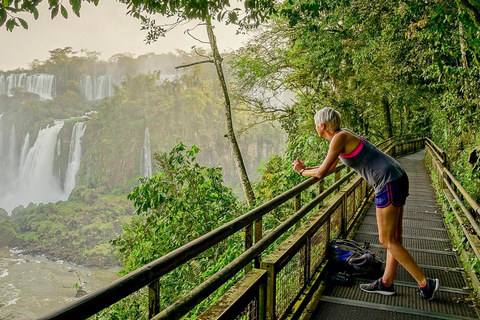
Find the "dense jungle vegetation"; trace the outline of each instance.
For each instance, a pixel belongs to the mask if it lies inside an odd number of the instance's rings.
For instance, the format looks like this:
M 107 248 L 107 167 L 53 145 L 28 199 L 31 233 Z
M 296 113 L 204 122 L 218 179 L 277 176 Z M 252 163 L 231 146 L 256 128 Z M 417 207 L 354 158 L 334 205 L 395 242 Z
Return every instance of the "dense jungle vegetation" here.
M 278 121 L 288 136 L 286 151 L 270 158 L 260 170 L 260 177 L 254 184 L 256 203 L 260 204 L 297 184 L 302 179 L 291 171 L 291 160 L 303 158 L 309 166 L 318 164 L 326 154 L 326 144 L 316 136 L 313 119 L 316 110 L 330 105 L 343 114 L 343 127 L 349 127 L 376 143 L 393 135 L 421 133 L 432 138 L 448 154 L 452 172 L 475 199 L 480 200 L 480 172 L 467 161 L 472 150 L 479 147 L 480 101 L 480 4 L 479 0 L 437 1 L 352 1 L 286 1 L 268 8 L 268 19 L 253 32 L 254 36 L 244 47 L 229 56 L 230 85 L 241 109 L 264 120 Z M 205 138 L 210 122 L 205 126 L 199 125 L 195 131 L 198 139 L 187 140 L 179 133 L 165 132 L 165 137 L 181 144 L 175 146 L 170 153 L 156 153 L 157 171 L 151 179 L 142 179 L 129 196 L 137 208 L 130 222 L 123 225 L 123 233 L 112 242 L 128 273 L 243 213 L 248 209 L 222 182 L 222 170 L 197 163 L 204 149 L 189 146 Z M 148 89 L 138 94 L 138 89 L 156 85 L 151 74 L 128 78 L 113 98 L 101 102 L 98 116 L 109 109 L 112 115 L 128 113 L 133 120 L 129 128 L 145 127 L 146 121 L 162 121 L 166 110 L 158 111 L 153 118 L 147 113 L 139 113 L 138 108 L 150 100 L 155 107 L 162 106 L 164 99 L 196 99 L 194 105 L 209 105 L 213 99 L 221 104 L 216 84 L 207 85 L 193 74 L 188 76 L 183 84 L 175 87 L 175 82 L 163 83 L 174 94 L 157 96 Z M 161 280 L 163 308 L 232 260 L 242 249 L 243 237 L 239 236 L 192 261 Z M 119 317 L 138 318 L 146 317 L 146 293 L 142 291 L 103 312 L 99 317 L 115 319 Z M 287 90 L 297 94 L 294 106 L 280 106 L 273 101 Z M 289 212 L 277 211 L 265 221 L 266 226 L 273 225 L 287 216 Z M 206 307 L 207 301 L 189 314 L 192 319 Z M 114 150 L 122 147 L 112 140 L 104 146 Z M 470 261 L 470 267 L 479 272 L 479 261 Z M 100 120 L 98 132 L 111 129 Z M 209 114 L 200 107 L 195 119 Z M 219 122 L 219 115 L 214 112 L 209 118 Z M 104 152 L 104 159 L 116 156 L 110 152 Z M 214 300 L 226 288 L 222 288 L 209 300 Z M 182 131 L 188 126 L 179 126 Z M 255 133 L 251 138 L 264 133 Z
M 34 61 L 29 70 L 14 70 L 3 73 L 42 73 L 55 74 L 60 81 L 57 85 L 57 96 L 52 100 L 39 100 L 35 94 L 21 91 L 14 87 L 13 96 L 0 95 L 0 112 L 5 133 L 10 132 L 14 125 L 17 136 L 17 150 L 21 149 L 22 137 L 29 133 L 31 147 L 34 143 L 40 129 L 53 124 L 55 119 L 77 118 L 66 121 L 59 135 L 62 154 L 66 155 L 55 166 L 55 172 L 65 172 L 73 125 L 89 111 L 85 135 L 82 141 L 82 159 L 77 180 L 78 187 L 71 194 L 68 201 L 48 204 L 21 206 L 14 209 L 10 218 L 3 211 L 0 227 L 2 234 L 1 245 L 20 246 L 33 253 L 45 253 L 54 258 L 60 258 L 83 264 L 103 266 L 119 263 L 113 256 L 113 248 L 107 242 L 120 234 L 122 222 L 129 221 L 134 210 L 133 203 L 128 201 L 126 195 L 137 185 L 146 128 L 149 132 L 150 147 L 153 153 L 168 152 L 180 142 L 202 149 L 196 158 L 204 165 L 223 167 L 222 182 L 236 190 L 236 196 L 242 197 L 228 144 L 224 137 L 225 126 L 221 109 L 221 100 L 211 69 L 199 66 L 180 72 L 174 71 L 174 66 L 194 61 L 192 54 L 182 52 L 166 55 L 151 54 L 134 58 L 128 54 L 115 55 L 107 62 L 98 60 L 98 54 L 77 52 L 68 47 L 50 51 L 50 59 L 43 61 Z M 258 176 L 257 168 L 272 154 L 277 154 L 284 149 L 285 136 L 277 125 L 263 122 L 239 135 L 238 140 L 247 157 L 245 163 L 252 177 Z M 118 76 L 124 75 L 115 87 L 113 96 L 99 101 L 88 101 L 79 83 L 85 74 L 100 75 L 107 74 Z M 234 113 L 234 122 L 239 131 L 246 129 L 257 121 L 262 119 L 237 109 Z M 4 146 L 9 144 L 8 138 L 4 133 L 3 138 Z M 63 246 L 67 238 L 71 245 Z M 169 79 L 164 79 L 163 74 L 170 75 Z
M 271 158 L 261 170 L 261 179 L 254 184 L 257 203 L 261 203 L 290 188 L 301 180 L 291 172 L 290 162 L 296 158 L 306 159 L 309 165 L 318 164 L 326 154 L 326 145 L 319 140 L 314 129 L 313 116 L 317 109 L 328 106 L 333 107 L 342 112 L 344 125 L 377 142 L 394 135 L 420 133 L 430 137 L 449 155 L 451 169 L 472 196 L 480 201 L 480 174 L 468 161 L 470 152 L 480 145 L 478 126 L 480 122 L 479 93 L 480 80 L 479 3 L 474 1 L 437 1 L 427 2 L 391 1 L 375 2 L 359 0 L 314 2 L 306 1 L 287 1 L 276 7 L 276 14 L 256 31 L 254 37 L 241 49 L 234 53 L 230 63 L 236 96 L 246 103 L 251 112 L 279 121 L 288 135 L 287 149 L 285 153 Z M 151 241 L 156 238 L 155 231 L 168 219 L 178 219 L 164 207 L 170 205 L 171 200 L 163 199 L 157 203 L 152 194 L 140 191 L 151 189 L 151 183 L 157 184 L 157 179 L 146 181 L 130 195 L 142 214 L 133 220 L 156 219 L 148 231 L 136 232 L 130 229 L 115 241 L 126 261 L 137 261 L 141 254 L 135 249 L 133 235 L 149 246 Z M 195 283 L 192 277 L 199 270 L 218 269 L 218 257 L 231 256 L 224 264 L 233 259 L 233 252 L 228 252 L 229 245 L 225 244 L 220 253 L 191 263 L 178 270 L 188 280 L 180 285 L 170 277 L 162 283 L 162 307 L 173 301 L 166 292 L 186 292 L 205 279 L 204 274 Z M 271 102 L 286 89 L 295 92 L 297 99 L 293 107 L 280 107 Z M 126 271 L 134 270 L 146 262 L 161 256 L 165 251 L 156 253 L 149 250 L 148 260 L 127 265 Z M 289 214 L 278 210 L 275 217 L 268 217 L 266 224 L 283 219 Z M 467 266 L 478 271 L 479 263 L 474 258 Z M 187 317 L 193 318 L 204 308 L 202 304 Z M 106 313 L 128 312 L 117 306 Z M 188 235 L 198 232 L 197 225 L 184 233 Z M 215 216 L 226 217 L 220 207 Z M 187 212 L 172 210 L 183 217 Z M 216 201 L 207 196 L 204 201 Z M 145 216 L 145 210 L 154 212 Z M 169 174 L 164 169 L 161 176 Z

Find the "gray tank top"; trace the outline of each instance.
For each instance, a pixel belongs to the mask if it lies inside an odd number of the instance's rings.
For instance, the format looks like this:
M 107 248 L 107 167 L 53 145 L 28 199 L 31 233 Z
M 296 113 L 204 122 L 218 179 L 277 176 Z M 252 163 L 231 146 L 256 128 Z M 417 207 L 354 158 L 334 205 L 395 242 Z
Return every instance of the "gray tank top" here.
M 357 149 L 350 155 L 345 156 L 340 156 L 340 160 L 347 166 L 350 167 L 366 180 L 369 184 L 373 186 L 376 194 L 378 194 L 386 185 L 386 184 L 399 178 L 406 172 L 397 161 L 377 148 L 366 139 L 347 129 L 340 129 L 350 133 L 361 139 L 361 143 Z

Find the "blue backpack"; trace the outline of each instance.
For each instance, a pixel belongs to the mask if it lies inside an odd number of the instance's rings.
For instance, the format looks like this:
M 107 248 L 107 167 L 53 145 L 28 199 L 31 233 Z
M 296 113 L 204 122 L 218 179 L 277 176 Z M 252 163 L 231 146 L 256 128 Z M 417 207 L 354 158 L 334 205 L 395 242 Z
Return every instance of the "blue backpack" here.
M 329 250 L 330 250 L 329 254 L 337 269 L 340 269 L 352 275 L 375 275 L 381 272 L 382 261 L 376 258 L 374 254 L 367 250 L 369 243 L 364 243 L 362 246 L 353 240 L 337 239 L 330 240 Z

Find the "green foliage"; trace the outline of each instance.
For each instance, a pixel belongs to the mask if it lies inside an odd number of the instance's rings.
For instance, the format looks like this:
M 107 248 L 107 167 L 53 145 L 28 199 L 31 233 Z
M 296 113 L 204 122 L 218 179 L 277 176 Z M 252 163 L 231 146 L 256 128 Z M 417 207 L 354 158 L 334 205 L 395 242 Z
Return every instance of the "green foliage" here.
M 78 263 L 101 267 L 111 265 L 116 263 L 113 253 L 113 248 L 107 243 L 116 237 L 121 231 L 121 225 L 130 219 L 133 208 L 124 195 L 100 194 L 96 191 L 82 187 L 78 187 L 73 191 L 69 201 L 37 205 L 31 204 L 26 208 L 20 206 L 13 210 L 11 219 L 5 221 L 13 223 L 17 231 L 16 237 L 25 243 L 21 244 L 28 250 L 42 251 L 48 255 Z
M 150 179 L 140 178 L 140 186 L 134 188 L 127 198 L 134 202 L 138 216 L 133 219 L 132 226 L 124 226 L 126 232 L 113 242 L 118 247 L 127 270 L 133 270 L 192 240 L 229 220 L 237 214 L 238 206 L 236 199 L 231 189 L 223 186 L 221 168 L 211 168 L 200 166 L 196 161 L 196 155 L 199 150 L 194 146 L 189 150 L 181 143 L 172 149 L 168 158 L 164 157 L 159 164 L 161 172 Z M 143 247 L 134 248 L 134 243 Z M 137 255 L 141 261 L 136 260 Z M 160 155 L 156 159 L 162 159 Z M 141 227 L 143 232 L 137 229 Z M 160 239 L 171 239 L 166 241 Z
M 23 28 L 28 29 L 28 25 L 24 19 L 14 16 L 19 13 L 28 13 L 33 14 L 34 19 L 37 20 L 39 16 L 39 12 L 37 6 L 43 1 L 33 0 L 14 1 L 12 0 L 3 0 L 0 3 L 0 25 L 1 27 L 4 23 L 8 31 L 13 31 L 14 27 L 19 26 L 19 22 Z M 68 13 L 65 7 L 57 0 L 48 0 L 51 19 L 55 19 L 59 11 L 66 20 L 68 17 Z M 70 0 L 71 9 L 79 18 L 82 1 L 93 3 L 98 6 L 98 0 Z
M 441 1 L 422 3 L 409 3 L 392 1 L 374 2 L 364 0 L 311 2 L 311 1 L 285 1 L 278 6 L 278 15 L 243 48 L 236 53 L 232 61 L 233 74 L 236 78 L 238 94 L 247 101 L 254 101 L 251 107 L 258 112 L 274 112 L 289 136 L 289 151 L 292 155 L 319 154 L 315 149 L 305 150 L 306 143 L 314 133 L 312 119 L 316 110 L 326 106 L 334 107 L 342 113 L 343 126 L 348 127 L 376 142 L 392 134 L 421 133 L 431 136 L 452 158 L 452 169 L 478 200 L 479 180 L 476 173 L 465 170 L 469 151 L 480 144 L 478 140 L 480 76 L 478 29 L 478 2 L 466 0 L 453 2 Z M 287 108 L 276 108 L 265 100 L 257 101 L 256 96 L 264 90 L 278 94 L 287 89 L 296 92 L 297 100 L 294 106 Z
M 0 220 L 0 246 L 6 246 L 10 245 L 12 241 L 16 239 L 18 236 L 19 230 L 18 226 L 15 225 L 14 222 L 8 219 L 2 219 L 4 220 Z
M 134 188 L 128 198 L 134 202 L 137 213 L 129 224 L 123 226 L 124 232 L 112 242 L 125 266 L 123 273 L 128 273 L 205 234 L 237 216 L 241 208 L 230 188 L 223 186 L 221 169 L 201 166 L 196 160 L 199 149 L 194 146 L 187 150 L 181 142 L 168 154 L 157 154 L 156 158 L 161 172 L 150 179 L 142 178 L 139 186 Z M 161 297 L 162 308 L 170 304 L 223 267 L 239 254 L 243 247 L 242 235 L 234 235 L 208 250 L 186 264 L 176 269 L 160 279 Z M 121 303 L 105 314 L 117 314 L 125 306 Z M 202 305 L 193 311 L 193 315 L 205 309 L 206 305 Z M 211 299 L 215 299 L 227 288 L 223 288 Z M 139 308 L 140 318 L 143 311 Z M 139 304 L 133 301 L 128 303 Z
M 1 208 L 0 209 L 0 221 L 6 219 L 10 218 L 9 217 L 8 213 L 5 209 Z
M 84 186 L 79 186 L 73 190 L 69 196 L 69 197 L 68 201 L 81 202 L 86 203 L 90 205 L 95 203 L 98 198 L 98 195 L 94 189 L 89 189 Z
M 140 0 L 122 0 L 129 10 L 128 13 L 134 17 L 140 19 L 144 25 L 144 29 L 149 29 L 149 35 L 148 39 L 156 40 L 167 31 L 164 26 L 159 26 L 155 24 L 155 20 L 149 18 L 153 15 L 158 14 L 170 17 L 176 16 L 181 20 L 189 19 L 190 20 L 199 19 L 205 21 L 208 15 L 215 18 L 219 21 L 223 21 L 227 24 L 253 25 L 257 26 L 263 21 L 267 19 L 274 9 L 274 1 L 270 0 L 248 0 L 244 2 L 243 10 L 237 7 L 231 9 L 230 2 L 226 0 L 205 2 L 191 1 L 180 2 L 176 1 L 167 1 L 159 2 Z M 15 15 L 19 13 L 28 13 L 33 14 L 35 21 L 40 16 L 37 7 L 42 1 L 34 0 L 12 1 L 14 0 L 3 0 L 0 3 L 0 26 L 5 24 L 8 31 L 13 31 L 14 27 L 20 24 L 27 30 L 28 24 L 22 19 Z M 67 20 L 68 14 L 67 10 L 63 4 L 57 0 L 48 0 L 51 19 L 54 19 L 60 11 L 62 15 Z M 79 18 L 82 3 L 92 3 L 97 7 L 99 0 L 69 0 L 71 9 Z

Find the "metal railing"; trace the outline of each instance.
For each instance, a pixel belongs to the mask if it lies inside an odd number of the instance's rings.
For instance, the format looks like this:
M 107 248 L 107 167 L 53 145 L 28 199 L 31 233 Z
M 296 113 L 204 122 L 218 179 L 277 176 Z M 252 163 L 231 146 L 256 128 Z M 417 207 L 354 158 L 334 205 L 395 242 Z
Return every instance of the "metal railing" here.
M 459 243 L 461 242 L 461 238 L 458 234 L 456 227 L 460 227 L 466 238 L 475 256 L 480 260 L 480 241 L 478 237 L 480 230 L 477 220 L 480 215 L 480 208 L 478 204 L 468 193 L 449 170 L 448 158 L 445 152 L 440 148 L 430 139 L 426 137 L 425 141 L 427 153 L 426 154 L 426 160 L 438 177 L 439 184 L 439 188 L 445 197 L 456 219 L 457 223 L 450 223 L 450 229 Z M 474 271 L 469 268 L 467 270 L 477 291 L 480 292 L 480 282 Z M 464 257 L 464 261 L 469 260 L 464 249 L 460 252 Z
M 311 178 L 258 207 L 181 247 L 115 281 L 107 287 L 85 296 L 70 304 L 41 318 L 46 319 L 84 319 L 119 301 L 140 289 L 149 286 L 149 318 L 158 319 L 179 319 L 204 300 L 219 287 L 232 279 L 238 272 L 254 263 L 257 268 L 261 266 L 267 270 L 265 279 L 264 272 L 253 269 L 210 308 L 206 312 L 221 318 L 223 314 L 227 314 L 229 319 L 277 319 L 290 307 L 300 291 L 304 288 L 324 259 L 326 240 L 344 235 L 352 228 L 361 210 L 371 192 L 371 187 L 358 177 L 354 179 L 354 173 L 342 165 L 336 168 L 334 181 L 325 191 L 323 180 Z M 163 276 L 234 234 L 246 230 L 251 230 L 256 226 L 255 243 L 222 269 L 177 301 L 163 310 L 159 306 L 159 279 Z M 377 146 L 392 156 L 410 152 L 423 146 L 423 139 L 414 136 L 389 138 Z M 293 205 L 293 214 L 268 233 L 262 234 L 262 217 L 290 200 Z M 289 238 L 262 261 L 262 254 L 292 227 L 298 230 Z M 319 185 L 317 196 L 302 207 L 301 193 L 315 184 Z M 292 294 L 290 291 L 277 299 L 277 286 L 272 287 L 271 283 L 292 287 L 296 280 L 299 284 Z M 335 196 L 328 203 L 301 225 L 301 221 L 333 194 Z M 227 299 L 232 298 L 232 290 L 237 297 L 233 302 Z M 284 272 L 295 269 L 299 272 Z

